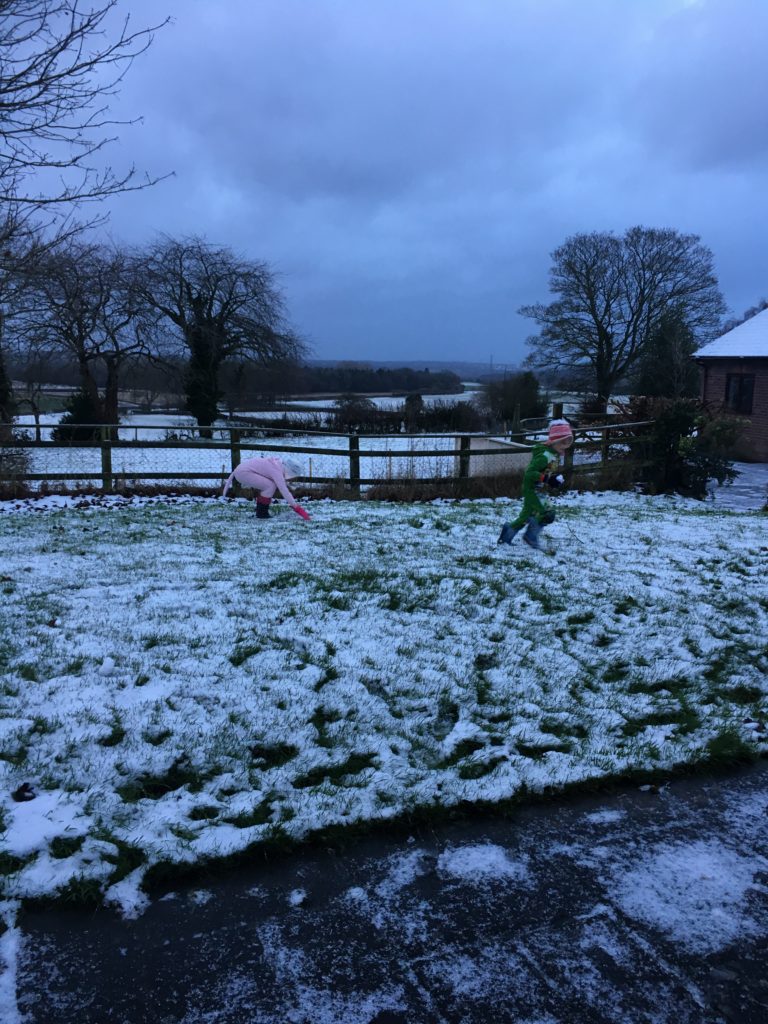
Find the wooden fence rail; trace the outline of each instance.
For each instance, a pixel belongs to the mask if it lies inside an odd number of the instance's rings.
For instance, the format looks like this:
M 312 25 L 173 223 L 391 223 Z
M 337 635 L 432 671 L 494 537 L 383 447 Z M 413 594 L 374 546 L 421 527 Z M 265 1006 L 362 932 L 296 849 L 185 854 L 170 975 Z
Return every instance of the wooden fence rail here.
M 523 471 L 530 446 L 538 437 L 523 434 L 527 443 L 507 443 L 491 436 L 450 434 L 343 435 L 319 431 L 300 431 L 300 437 L 315 436 L 343 438 L 344 447 L 297 444 L 288 431 L 273 431 L 286 440 L 267 439 L 268 429 L 253 430 L 227 426 L 203 429 L 203 436 L 199 436 L 198 428 L 183 428 L 184 438 L 139 439 L 139 431 L 168 433 L 169 427 L 139 423 L 117 428 L 113 425 L 73 425 L 73 429 L 86 430 L 99 435 L 91 440 L 56 440 L 19 437 L 9 444 L 0 444 L 0 485 L 52 481 L 99 481 L 102 489 L 110 492 L 119 481 L 215 481 L 219 486 L 242 459 L 258 453 L 308 457 L 310 466 L 313 458 L 329 456 L 346 460 L 347 472 L 328 477 L 311 472 L 298 480 L 305 484 L 336 484 L 343 481 L 352 491 L 385 481 L 393 484 L 432 481 L 436 473 L 392 475 L 392 464 L 405 459 L 412 460 L 412 468 L 422 459 L 453 460 L 450 474 L 437 474 L 442 479 L 463 479 L 479 475 L 491 476 Z M 635 423 L 614 423 L 575 429 L 575 444 L 564 454 L 565 470 L 576 475 L 597 471 L 615 461 L 613 457 L 620 449 L 623 463 L 627 463 L 627 448 L 640 440 L 652 423 L 647 421 Z M 99 451 L 99 469 L 30 471 L 21 453 L 53 450 Z M 115 452 L 166 450 L 179 452 L 181 469 L 172 471 L 114 469 Z M 365 449 L 360 443 L 367 437 L 411 442 L 451 438 L 454 446 L 419 449 L 389 446 L 385 449 Z M 184 468 L 182 452 L 224 452 L 220 470 Z M 361 462 L 383 458 L 390 471 L 376 477 L 361 471 Z M 134 432 L 133 440 L 117 434 Z M 478 447 L 486 439 L 488 446 Z

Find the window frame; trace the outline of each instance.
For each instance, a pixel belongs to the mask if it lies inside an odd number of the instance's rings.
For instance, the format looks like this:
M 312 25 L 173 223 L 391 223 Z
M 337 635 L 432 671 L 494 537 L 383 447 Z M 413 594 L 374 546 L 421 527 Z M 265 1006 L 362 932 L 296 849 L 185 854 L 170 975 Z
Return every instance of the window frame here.
M 729 411 L 739 415 L 751 415 L 753 410 L 755 375 L 744 373 L 726 373 L 725 404 Z

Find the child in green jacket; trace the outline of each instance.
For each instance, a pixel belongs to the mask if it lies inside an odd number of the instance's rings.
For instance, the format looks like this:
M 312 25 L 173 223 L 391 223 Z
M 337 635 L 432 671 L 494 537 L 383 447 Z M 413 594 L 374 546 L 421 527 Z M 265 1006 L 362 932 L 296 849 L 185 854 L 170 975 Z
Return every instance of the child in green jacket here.
M 543 527 L 554 521 L 554 512 L 538 497 L 537 490 L 543 482 L 561 486 L 564 478 L 557 473 L 560 456 L 573 442 L 573 434 L 569 423 L 563 419 L 551 421 L 546 445 L 538 444 L 534 446 L 530 462 L 524 474 L 522 486 L 523 504 L 520 514 L 514 521 L 504 524 L 498 539 L 499 544 L 511 542 L 519 531 L 526 525 L 523 540 L 533 548 L 539 549 L 539 536 Z

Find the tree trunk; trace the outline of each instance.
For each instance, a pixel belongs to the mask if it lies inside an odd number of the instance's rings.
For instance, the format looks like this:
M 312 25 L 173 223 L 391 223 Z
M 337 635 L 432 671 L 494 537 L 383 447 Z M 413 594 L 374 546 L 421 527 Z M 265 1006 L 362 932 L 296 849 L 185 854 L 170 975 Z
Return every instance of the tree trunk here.
M 81 382 L 82 391 L 87 395 L 93 408 L 98 414 L 100 422 L 110 422 L 104 419 L 105 413 L 104 404 L 99 393 L 98 386 L 91 372 L 90 365 L 87 360 L 80 359 L 78 366 Z
M 111 359 L 106 361 L 106 378 L 104 402 L 104 423 L 117 426 L 119 421 L 118 407 L 119 403 L 118 396 L 119 380 L 118 367 L 116 360 Z M 112 439 L 117 441 L 117 432 L 115 429 L 112 433 Z
M 12 437 L 12 428 L 15 410 L 11 381 L 6 365 L 3 349 L 4 315 L 0 310 L 0 441 L 9 441 Z
M 0 349 L 0 441 L 6 441 L 11 438 L 15 407 L 10 380 L 5 364 L 2 349 Z
M 191 356 L 185 380 L 186 401 L 187 409 L 201 428 L 209 428 L 218 416 L 218 403 L 220 396 L 218 388 L 218 363 L 208 331 L 204 328 L 196 327 L 189 332 L 188 340 Z M 200 436 L 209 438 L 213 435 L 211 429 L 200 429 Z

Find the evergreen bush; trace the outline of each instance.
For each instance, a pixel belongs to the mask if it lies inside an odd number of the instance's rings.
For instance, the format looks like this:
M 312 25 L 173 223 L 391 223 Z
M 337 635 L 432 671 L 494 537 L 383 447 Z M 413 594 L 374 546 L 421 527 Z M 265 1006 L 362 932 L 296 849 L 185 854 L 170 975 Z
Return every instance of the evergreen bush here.
M 644 481 L 650 493 L 676 493 L 697 498 L 706 498 L 708 482 L 714 479 L 720 484 L 732 481 L 738 475 L 732 466 L 731 455 L 741 433 L 742 425 L 738 419 L 712 414 L 699 400 L 685 399 L 656 399 L 646 401 L 647 414 L 655 421 L 647 437 L 638 442 L 644 449 L 642 453 L 648 463 L 644 471 Z
M 72 394 L 65 403 L 65 411 L 51 435 L 53 440 L 62 442 L 95 441 L 100 439 L 100 431 L 101 415 L 88 394 L 84 390 Z

